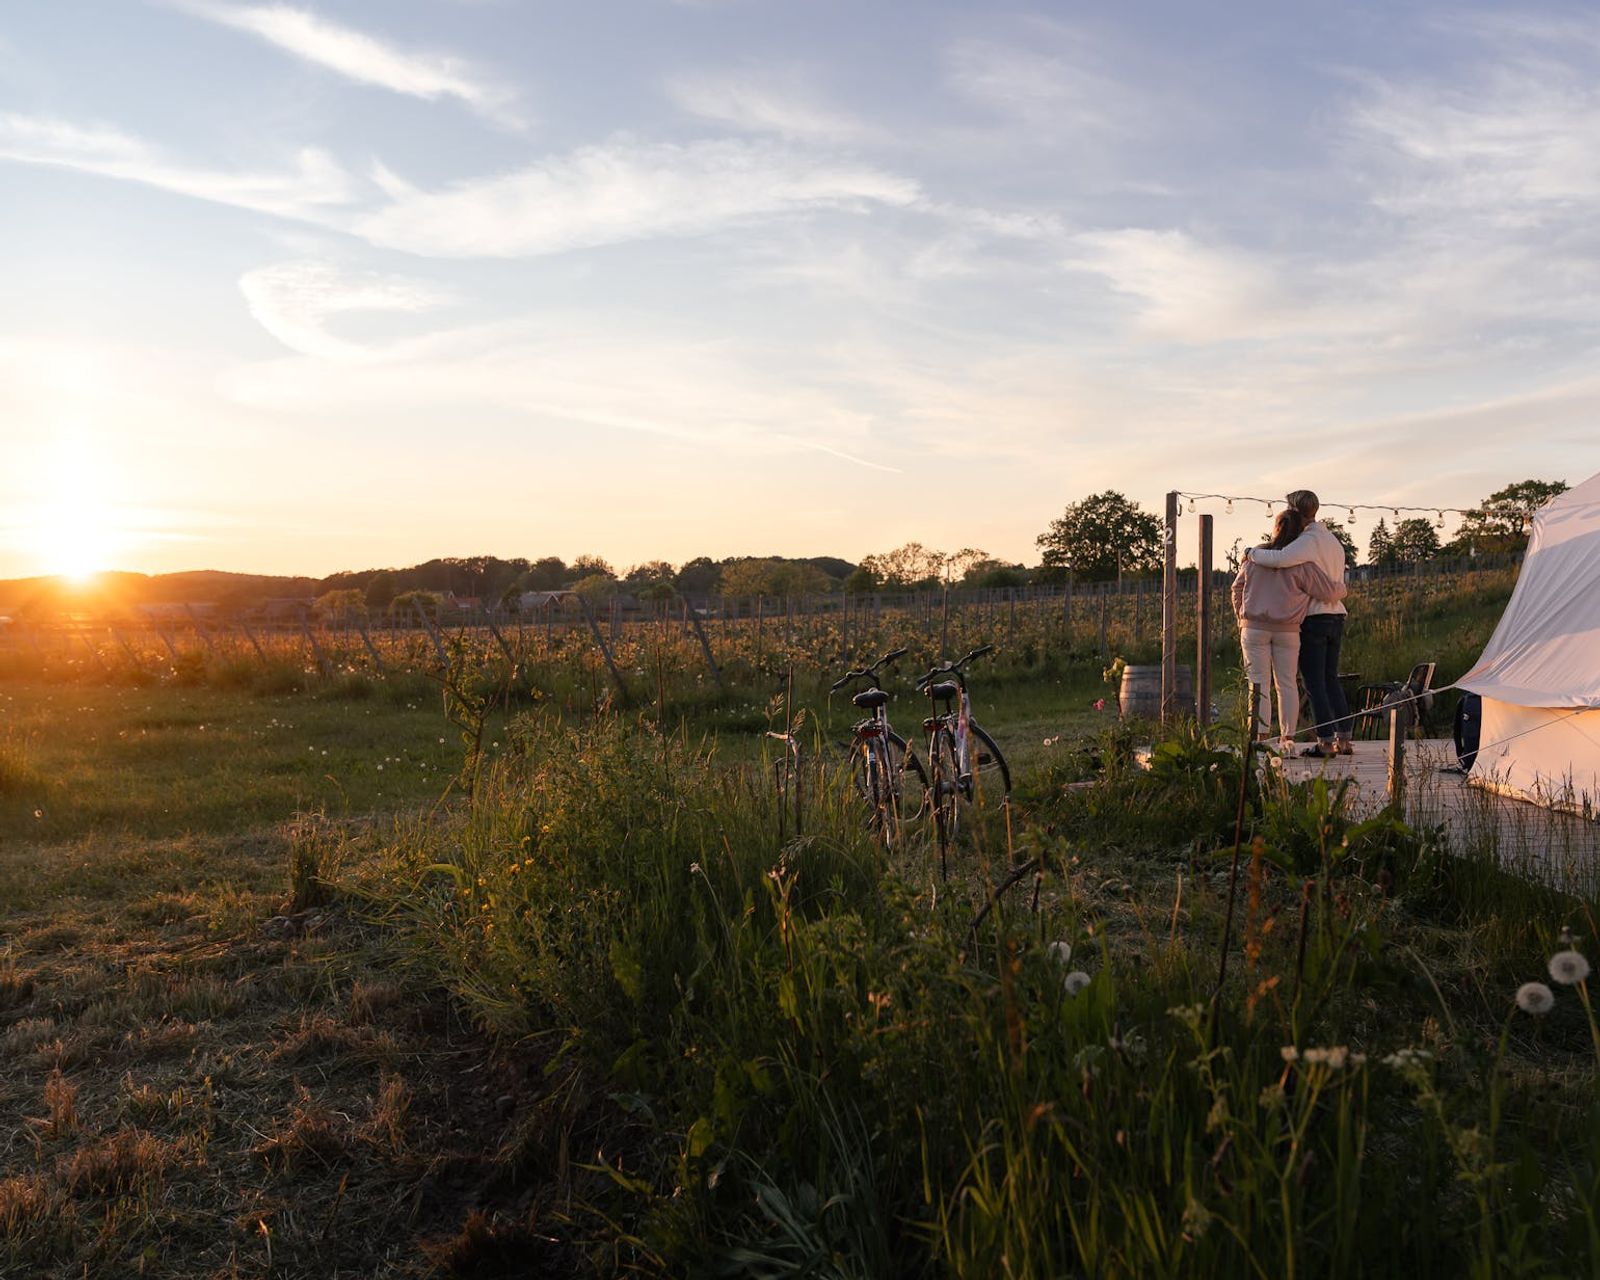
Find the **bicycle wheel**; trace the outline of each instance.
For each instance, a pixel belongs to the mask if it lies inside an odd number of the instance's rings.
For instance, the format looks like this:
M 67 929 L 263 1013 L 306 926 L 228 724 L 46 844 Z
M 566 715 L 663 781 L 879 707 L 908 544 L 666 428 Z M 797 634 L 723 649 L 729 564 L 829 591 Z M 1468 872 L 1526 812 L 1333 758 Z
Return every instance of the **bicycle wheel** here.
M 942 878 L 948 878 L 948 853 L 958 834 L 963 790 L 954 736 L 948 726 L 941 724 L 932 731 L 929 744 L 930 763 L 928 796 L 932 807 Z
M 907 812 L 906 773 L 914 774 L 925 792 L 928 782 L 922 764 L 908 749 L 904 739 L 891 731 L 886 738 L 867 737 L 861 741 L 853 758 L 852 771 L 855 789 L 867 808 L 869 825 L 888 848 L 898 841 L 901 824 Z
M 968 798 L 986 803 L 1003 803 L 1009 796 L 1012 784 L 1009 767 L 1001 750 L 988 733 L 975 723 L 970 723 L 969 751 L 973 774 Z

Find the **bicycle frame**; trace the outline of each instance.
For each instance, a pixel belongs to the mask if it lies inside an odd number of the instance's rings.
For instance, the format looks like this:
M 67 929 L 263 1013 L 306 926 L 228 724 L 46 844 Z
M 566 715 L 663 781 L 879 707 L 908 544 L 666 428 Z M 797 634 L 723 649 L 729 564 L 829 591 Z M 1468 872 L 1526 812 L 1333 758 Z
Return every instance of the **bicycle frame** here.
M 885 845 L 893 845 L 895 829 L 902 817 L 898 800 L 903 773 L 908 766 L 921 776 L 922 769 L 903 740 L 893 732 L 888 711 L 889 696 L 879 681 L 879 670 L 896 661 L 908 651 L 903 648 L 890 652 L 869 666 L 849 671 L 830 688 L 834 693 L 857 681 L 866 680 L 869 688 L 852 696 L 856 705 L 869 709 L 862 701 L 864 694 L 879 693 L 882 698 L 870 701 L 870 716 L 854 724 L 852 750 L 863 753 L 863 797 L 873 809 L 873 820 Z M 903 760 L 896 761 L 895 746 L 903 753 Z

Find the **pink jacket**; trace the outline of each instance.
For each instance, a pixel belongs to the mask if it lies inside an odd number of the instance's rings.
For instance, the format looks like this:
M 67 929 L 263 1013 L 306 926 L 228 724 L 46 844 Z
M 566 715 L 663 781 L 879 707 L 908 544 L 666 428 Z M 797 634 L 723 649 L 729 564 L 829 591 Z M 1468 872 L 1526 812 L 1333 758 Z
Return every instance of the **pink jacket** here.
M 1232 586 L 1232 603 L 1241 625 L 1276 631 L 1298 631 L 1313 601 L 1336 602 L 1343 598 L 1348 589 L 1342 581 L 1335 582 L 1315 564 L 1303 563 L 1285 569 L 1274 569 L 1255 564 L 1248 557 L 1242 564 Z

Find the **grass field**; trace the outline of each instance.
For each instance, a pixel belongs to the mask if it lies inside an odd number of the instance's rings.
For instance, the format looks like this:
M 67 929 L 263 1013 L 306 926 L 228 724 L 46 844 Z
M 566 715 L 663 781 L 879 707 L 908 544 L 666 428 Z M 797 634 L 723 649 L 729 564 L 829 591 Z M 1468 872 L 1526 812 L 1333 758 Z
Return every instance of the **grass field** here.
M 650 711 L 573 715 L 552 698 L 507 715 L 484 700 L 450 710 L 424 681 L 275 695 L 176 683 L 12 680 L 0 686 L 0 1274 L 71 1276 L 682 1274 L 793 1275 L 1587 1275 L 1600 1251 L 1600 1115 L 1593 1100 L 1600 1041 L 1584 985 L 1559 985 L 1548 1015 L 1517 1013 L 1511 996 L 1567 944 L 1593 950 L 1595 903 L 1560 894 L 1391 821 L 1356 825 L 1315 788 L 1250 787 L 1236 909 L 1227 904 L 1239 767 L 1214 741 L 1176 737 L 1148 775 L 1132 769 L 1095 660 L 1023 667 L 974 673 L 977 712 L 1013 757 L 1015 803 L 976 812 L 946 882 L 920 825 L 885 856 L 840 785 L 845 706 L 803 686 L 804 834 L 779 840 L 768 727 L 788 722 L 774 680 L 655 721 Z M 1440 654 L 1446 682 L 1481 644 L 1496 611 L 1474 596 L 1392 634 L 1376 608 L 1350 648 L 1366 664 Z M 908 694 L 894 704 L 904 730 L 921 712 Z M 1012 866 L 1031 868 L 990 902 Z

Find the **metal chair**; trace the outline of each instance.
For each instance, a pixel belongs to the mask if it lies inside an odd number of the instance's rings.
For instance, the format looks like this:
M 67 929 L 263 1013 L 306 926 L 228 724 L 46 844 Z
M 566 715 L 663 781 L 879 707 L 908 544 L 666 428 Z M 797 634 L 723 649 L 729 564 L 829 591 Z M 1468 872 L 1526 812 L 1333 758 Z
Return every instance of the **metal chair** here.
M 1434 662 L 1417 663 L 1405 681 L 1368 683 L 1361 685 L 1357 692 L 1360 705 L 1355 711 L 1354 736 L 1372 739 L 1388 738 L 1390 718 L 1396 705 L 1410 700 L 1413 709 L 1412 730 L 1414 738 L 1426 737 L 1434 701 L 1431 686 L 1437 668 Z

